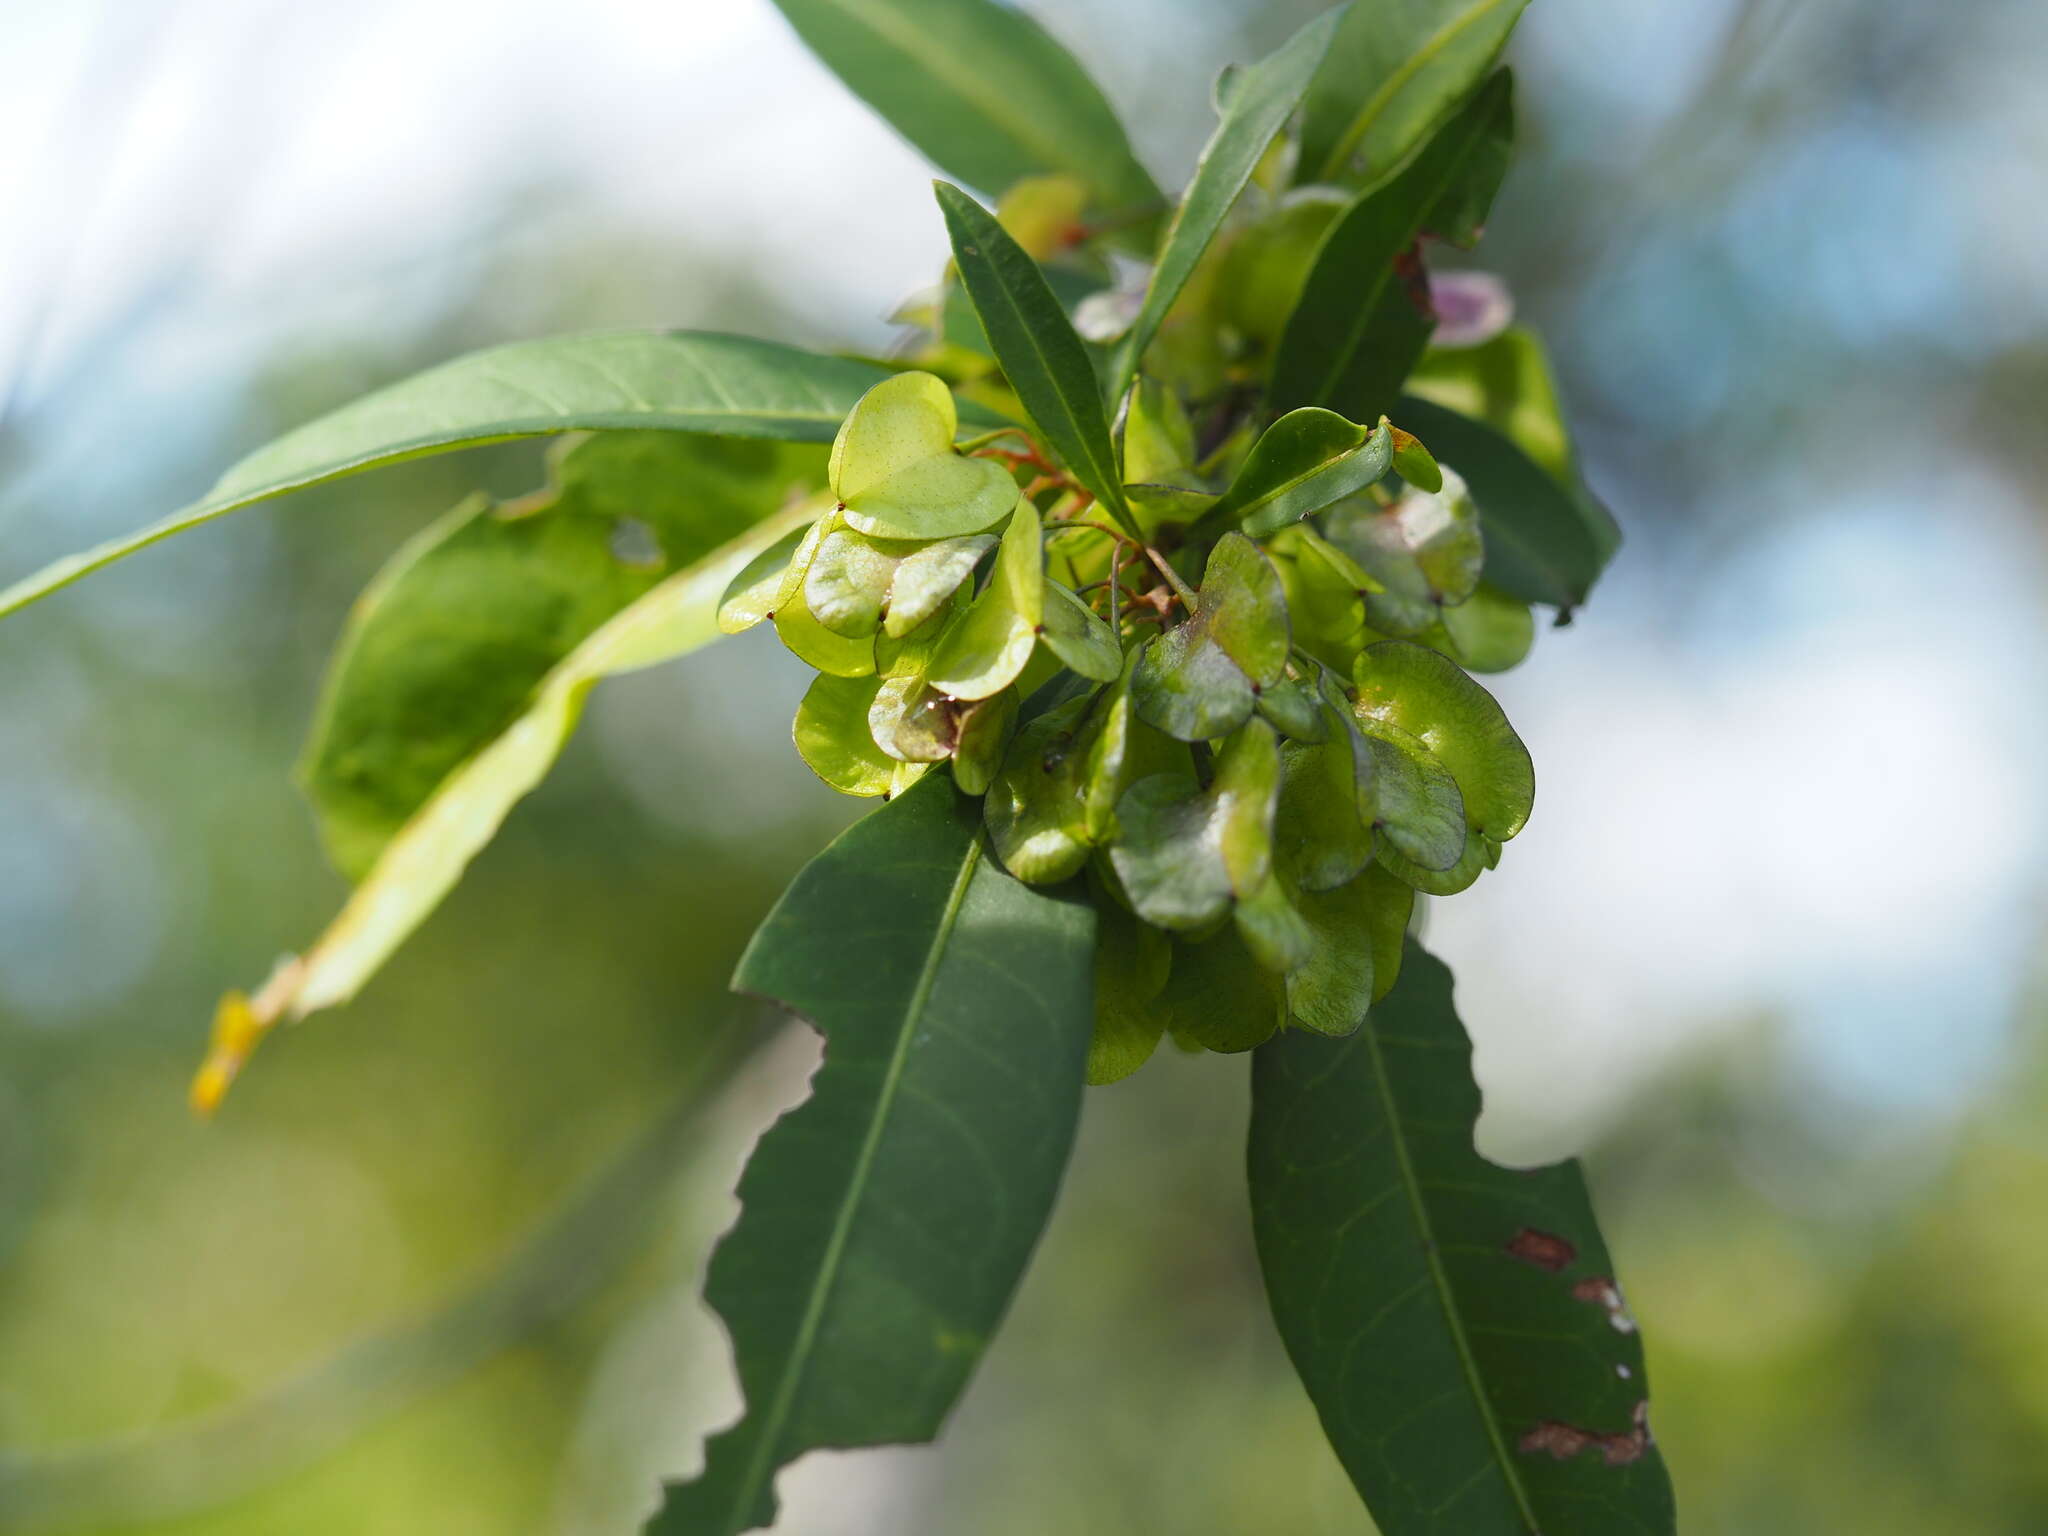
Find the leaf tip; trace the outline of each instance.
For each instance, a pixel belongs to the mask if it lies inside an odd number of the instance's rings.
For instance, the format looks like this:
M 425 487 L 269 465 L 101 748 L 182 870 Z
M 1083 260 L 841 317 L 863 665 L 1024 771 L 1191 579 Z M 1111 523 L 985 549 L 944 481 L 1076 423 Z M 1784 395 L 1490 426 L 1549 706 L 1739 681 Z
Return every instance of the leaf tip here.
M 239 989 L 231 989 L 221 998 L 215 1013 L 207 1052 L 188 1089 L 188 1101 L 193 1113 L 202 1120 L 211 1119 L 253 1052 L 279 1020 L 302 967 L 298 956 L 285 957 L 253 998 Z

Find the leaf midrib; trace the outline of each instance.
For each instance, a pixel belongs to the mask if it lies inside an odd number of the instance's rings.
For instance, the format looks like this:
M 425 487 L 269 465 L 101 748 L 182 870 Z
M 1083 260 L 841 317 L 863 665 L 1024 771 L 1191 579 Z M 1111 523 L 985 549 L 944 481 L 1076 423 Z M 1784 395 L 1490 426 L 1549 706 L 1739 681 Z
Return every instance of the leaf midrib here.
M 1044 375 L 1074 439 L 1088 461 L 1089 472 L 1098 484 L 1089 488 L 1101 499 L 1117 510 L 1123 507 L 1120 478 L 1106 467 L 1098 456 L 1098 445 L 1082 421 L 1050 355 L 1040 341 L 1037 330 L 1022 307 L 1010 282 L 1003 279 L 985 233 L 974 236 L 983 248 L 980 254 L 997 282 L 998 291 Z M 1007 232 L 983 211 L 981 215 L 1007 239 Z M 1102 410 L 1099 396 L 1096 401 L 1098 416 Z M 1107 434 L 1106 417 L 1102 421 L 1103 435 Z
M 732 1520 L 743 1522 L 761 1490 L 762 1479 L 771 1474 L 782 1433 L 810 1362 L 809 1357 L 850 1236 L 854 1215 L 861 1204 L 877 1150 L 894 1105 L 918 1021 L 929 1001 L 948 941 L 957 922 L 971 878 L 979 863 L 982 848 L 978 837 L 968 845 L 904 1015 L 871 1123 L 864 1137 L 800 1323 L 790 1360 L 755 1443 L 755 1450 L 730 1510 Z
M 1336 386 L 1350 370 L 1374 318 L 1380 302 L 1395 277 L 1391 263 L 1380 271 L 1369 292 L 1369 301 L 1352 309 L 1352 319 L 1347 323 L 1341 348 L 1335 353 L 1332 365 L 1324 371 L 1314 399 L 1304 403 L 1313 404 L 1329 401 Z M 1453 185 L 1478 141 L 1484 136 L 1486 125 L 1484 119 L 1473 122 L 1470 135 L 1457 147 L 1457 153 L 1447 161 L 1443 174 L 1418 204 L 1414 227 L 1419 229 L 1444 192 Z M 1318 247 L 1310 272 L 1321 262 L 1323 249 L 1346 221 L 1341 217 Z M 1368 202 L 1379 193 L 1366 193 L 1361 202 Z
M 1442 1309 L 1466 1385 L 1479 1412 L 1495 1462 L 1528 1531 L 1534 1536 L 1540 1529 L 1537 1513 L 1510 1457 L 1471 1348 L 1443 1262 L 1436 1234 L 1410 1154 L 1401 1110 L 1394 1096 L 1375 1024 L 1369 1014 L 1360 1032 L 1371 1055 L 1376 1087 L 1387 1122 L 1401 1183 L 1420 1237 L 1431 1284 Z
M 854 0 L 823 0 L 853 24 L 865 27 L 925 69 L 972 112 L 985 118 L 1041 160 L 1091 181 L 1095 179 L 1084 158 L 1073 155 L 1056 137 L 1042 135 L 1026 113 L 1011 116 L 977 93 L 975 77 L 957 70 L 955 57 L 942 47 L 923 47 L 929 40 L 918 29 L 903 22 L 899 14 L 885 7 L 879 10 L 863 7 Z M 993 101 L 1008 104 L 1009 96 L 998 90 Z
M 1179 250 L 1179 236 L 1198 195 L 1226 185 L 1221 178 L 1204 179 L 1218 151 L 1241 127 L 1273 106 L 1264 95 L 1278 62 L 1317 24 L 1312 22 L 1275 52 L 1249 66 L 1244 79 L 1203 148 L 1186 189 L 1158 246 L 1162 255 L 1151 277 L 1139 314 L 1114 356 L 1112 403 L 1120 400 L 1157 330 L 1217 233 L 1222 215 L 1213 220 L 1208 234 L 1188 252 Z M 1225 211 L 1249 181 L 1258 164 L 1256 155 L 1221 204 Z M 1304 79 L 1294 92 L 1274 131 L 1276 135 L 1308 87 Z M 1317 57 L 1327 55 L 1328 37 Z M 1261 155 L 1270 136 L 1259 144 Z M 1170 257 L 1175 268 L 1168 279 Z
M 1380 91 L 1363 104 L 1319 171 L 1318 180 L 1329 181 L 1340 175 L 1345 164 L 1356 151 L 1359 142 L 1399 92 L 1429 63 L 1445 50 L 1467 28 L 1509 0 L 1480 0 L 1475 5 L 1435 34 L 1391 75 Z

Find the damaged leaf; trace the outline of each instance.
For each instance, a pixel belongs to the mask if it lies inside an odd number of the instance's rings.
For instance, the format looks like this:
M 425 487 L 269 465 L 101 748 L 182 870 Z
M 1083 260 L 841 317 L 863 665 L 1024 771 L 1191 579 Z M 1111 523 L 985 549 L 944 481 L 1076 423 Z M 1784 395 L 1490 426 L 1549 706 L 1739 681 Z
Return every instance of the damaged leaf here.
M 1573 1536 L 1673 1536 L 1675 1516 L 1669 1478 L 1648 1429 L 1646 1375 L 1639 1336 L 1612 1327 L 1604 1307 L 1579 1294 L 1592 1280 L 1611 1287 L 1614 1271 L 1576 1163 L 1529 1171 L 1502 1169 L 1478 1155 L 1471 1138 L 1481 1104 L 1445 966 L 1409 942 L 1395 989 L 1343 1040 L 1291 1029 L 1262 1047 L 1254 1059 L 1249 1161 L 1255 1238 L 1275 1321 L 1335 1450 L 1387 1536 L 1440 1536 L 1452 1532 L 1569 1532 Z M 1532 1229 L 1555 1237 L 1533 1263 L 1525 1233 Z
M 734 986 L 791 1007 L 826 1036 L 810 1098 L 761 1138 L 738 1188 L 741 1216 L 713 1254 L 704 1292 L 729 1331 L 747 1413 L 706 1442 L 704 1472 L 693 1482 L 671 1486 L 648 1531 L 673 1536 L 744 1532 L 773 1520 L 775 1473 L 809 1449 L 932 1439 L 960 1394 L 1004 1312 L 1047 1217 L 1072 1145 L 1089 1039 L 1094 914 L 1087 904 L 1039 893 L 1007 876 L 983 854 L 973 805 L 938 773 L 845 832 L 800 874 L 746 949 Z M 945 1232 L 944 1242 L 904 1241 L 910 1229 Z

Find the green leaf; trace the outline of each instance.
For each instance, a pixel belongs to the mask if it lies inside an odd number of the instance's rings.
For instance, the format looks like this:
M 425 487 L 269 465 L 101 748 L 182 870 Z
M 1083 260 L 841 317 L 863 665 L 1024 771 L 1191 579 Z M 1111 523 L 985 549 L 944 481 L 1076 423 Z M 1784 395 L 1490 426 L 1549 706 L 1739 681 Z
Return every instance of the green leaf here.
M 1095 681 L 1113 681 L 1123 670 L 1123 655 L 1115 632 L 1088 604 L 1065 586 L 1052 581 L 1046 584 L 1041 636 L 1049 650 L 1076 673 Z
M 1123 478 L 1127 484 L 1176 484 L 1193 477 L 1195 450 L 1193 427 L 1176 392 L 1155 379 L 1139 379 L 1125 416 L 1122 439 Z
M 1354 179 L 1371 186 L 1399 167 L 1490 69 L 1528 0 L 1380 0 L 1350 7 L 1307 94 L 1300 159 L 1303 180 L 1326 182 Z
M 1199 941 L 1174 941 L 1170 976 L 1155 1005 L 1165 1016 L 1166 1027 L 1181 1044 L 1223 1053 L 1237 1053 L 1253 1049 L 1273 1035 L 1285 1022 L 1286 1008 L 1282 983 L 1260 966 L 1234 923 Z
M 331 858 L 351 880 L 362 878 L 386 843 L 453 769 L 517 717 L 546 672 L 603 621 L 654 585 L 668 569 L 690 565 L 741 533 L 818 477 L 818 449 L 675 433 L 606 433 L 572 442 L 551 467 L 551 489 L 503 506 L 476 497 L 405 544 L 352 609 L 323 689 L 321 706 L 298 770 Z M 622 533 L 652 533 L 651 559 L 619 549 Z
M 1282 778 L 1275 841 L 1275 862 L 1292 885 L 1313 892 L 1350 882 L 1372 863 L 1373 833 L 1364 813 L 1373 791 L 1374 758 L 1347 715 L 1324 704 L 1318 711 L 1325 724 L 1325 738 L 1320 744 L 1284 743 L 1281 749 Z
M 1067 173 L 1081 180 L 1106 208 L 1139 208 L 1158 202 L 1161 192 L 1134 156 L 1112 108 L 1075 60 L 1028 15 L 996 0 L 777 0 L 778 6 L 806 44 L 856 93 L 942 170 L 989 193 L 1001 193 L 1017 180 L 1038 173 Z
M 432 912 L 518 801 L 542 780 L 572 733 L 588 693 L 598 680 L 684 655 L 719 637 L 716 606 L 729 581 L 755 554 L 813 513 L 801 505 L 778 514 L 695 564 L 668 577 L 600 626 L 549 672 L 520 716 L 447 777 L 390 841 L 330 926 L 303 956 L 286 959 L 247 1006 L 252 1012 L 247 1028 L 216 1047 L 195 1087 L 195 1102 L 210 1109 L 269 1028 L 348 1002 Z
M 1282 415 L 1259 437 L 1226 493 L 1212 509 L 1213 515 L 1239 518 L 1247 535 L 1262 538 L 1318 512 L 1382 479 L 1392 462 L 1392 431 L 1384 420 L 1372 431 L 1333 412 L 1309 406 Z
M 1368 498 L 1356 498 L 1334 511 L 1324 523 L 1329 542 L 1351 557 L 1382 590 L 1367 593 L 1362 601 L 1366 623 L 1385 633 L 1412 638 L 1437 624 L 1446 605 L 1462 603 L 1477 589 L 1485 556 L 1480 516 L 1462 479 L 1449 470 L 1441 490 L 1436 495 L 1410 487 L 1388 508 Z
M 1471 1135 L 1481 1105 L 1445 967 L 1411 942 L 1395 989 L 1348 1039 L 1288 1030 L 1254 1056 L 1248 1163 L 1256 1244 L 1275 1321 L 1334 1448 L 1385 1536 L 1550 1532 L 1575 1536 L 1672 1536 L 1676 1523 L 1668 1476 L 1647 1428 L 1645 1360 L 1576 1163 L 1529 1171 L 1500 1168 L 1477 1155 Z
M 887 377 L 869 388 L 846 414 L 833 439 L 829 463 L 829 485 L 837 501 L 846 502 L 894 475 L 924 461 L 951 452 L 958 427 L 957 408 L 944 382 L 931 373 L 914 370 Z
M 1276 567 L 1253 542 L 1235 531 L 1226 534 L 1211 551 L 1193 614 L 1143 649 L 1133 674 L 1133 701 L 1141 718 L 1179 741 L 1210 740 L 1236 729 L 1252 714 L 1257 690 L 1276 685 L 1284 675 L 1291 644 L 1285 595 Z
M 1069 879 L 1084 869 L 1094 844 L 1085 821 L 1084 796 L 1093 748 L 1109 714 L 1100 693 L 1075 697 L 1022 724 L 985 799 L 984 814 L 994 852 L 1013 876 L 1030 884 L 1052 884 Z
M 871 797 L 888 794 L 900 759 L 888 755 L 878 743 L 869 723 L 882 683 L 874 676 L 849 678 L 822 674 L 814 678 L 800 703 L 791 732 L 800 757 L 820 779 L 843 794 Z
M 1136 320 L 1119 345 L 1110 371 L 1112 400 L 1120 398 L 1134 376 L 1145 351 L 1270 144 L 1295 109 L 1325 53 L 1340 13 L 1333 10 L 1311 21 L 1271 55 L 1236 73 L 1218 125 L 1205 147 L 1165 235 Z
M 1308 958 L 1287 974 L 1285 984 L 1290 1015 L 1303 1025 L 1324 1035 L 1343 1036 L 1356 1030 L 1371 1004 L 1393 987 L 1400 968 L 1403 939 L 1412 911 L 1414 890 L 1394 876 L 1374 866 L 1342 885 L 1325 891 L 1297 893 L 1294 906 L 1311 937 Z
M 1292 903 L 1282 880 L 1275 874 L 1235 904 L 1231 912 L 1236 931 L 1261 968 L 1272 974 L 1285 976 L 1310 960 L 1317 946 L 1317 935 L 1310 929 Z
M 990 788 L 1010 744 L 1019 716 L 1020 705 L 1017 690 L 1009 689 L 991 698 L 956 706 L 956 727 L 952 770 L 955 783 L 962 792 L 972 796 L 983 796 Z
M 1447 866 L 1425 865 L 1407 858 L 1391 840 L 1382 843 L 1375 851 L 1378 865 L 1417 891 L 1434 896 L 1452 896 L 1467 890 L 1486 870 L 1496 867 L 1502 846 L 1477 831 L 1469 831 L 1456 862 Z
M 949 701 L 928 686 L 919 672 L 875 678 L 866 712 L 866 727 L 873 744 L 897 762 L 933 763 L 945 760 L 950 755 L 953 735 Z
M 1452 657 L 1470 672 L 1495 673 L 1511 669 L 1525 658 L 1534 644 L 1534 618 L 1527 604 L 1483 584 L 1465 602 L 1443 609 L 1441 619 Z
M 897 567 L 904 554 L 916 546 L 905 541 L 877 540 L 846 526 L 833 526 L 822 536 L 805 570 L 803 590 L 805 604 L 822 625 L 836 633 L 851 638 L 870 637 L 877 631 Z
M 381 465 L 479 444 L 580 429 L 642 428 L 800 441 L 829 442 L 852 404 L 886 372 L 872 365 L 741 337 L 691 332 L 608 332 L 522 342 L 473 353 L 371 394 L 274 441 L 232 467 L 204 498 L 152 526 L 58 561 L 0 593 L 0 617 L 153 543 L 265 499 Z M 976 412 L 976 425 L 994 418 Z
M 1377 633 L 1365 630 L 1363 598 L 1379 587 L 1349 555 L 1327 542 L 1306 525 L 1293 525 L 1273 537 L 1268 548 L 1282 577 L 1294 643 L 1341 674 L 1348 675 L 1362 646 Z
M 960 273 L 1004 373 L 1043 439 L 1081 483 L 1115 514 L 1125 512 L 1122 484 L 1097 375 L 1086 348 L 1036 263 L 980 204 L 957 188 L 940 181 L 934 185 Z
M 1397 407 L 1402 417 L 1432 448 L 1443 464 L 1454 467 L 1466 481 L 1481 513 L 1487 551 L 1485 579 L 1514 598 L 1570 609 L 1583 602 L 1620 541 L 1611 516 L 1582 487 L 1560 483 L 1509 438 L 1495 428 L 1417 397 L 1405 396 Z
M 1105 892 L 1097 896 L 1098 937 L 1095 961 L 1095 1021 L 1088 1059 L 1087 1080 L 1090 1085 L 1103 1085 L 1121 1080 L 1138 1070 L 1152 1055 L 1164 1031 L 1166 1019 L 1156 1002 L 1169 979 L 1173 945 L 1163 931 L 1140 921 Z
M 1408 393 L 1497 428 L 1561 483 L 1572 484 L 1577 474 L 1572 440 L 1563 419 L 1556 386 L 1540 339 L 1526 327 L 1512 326 L 1485 343 L 1473 347 L 1431 348 L 1407 382 Z
M 884 632 L 891 640 L 907 636 L 930 618 L 960 589 L 983 556 L 999 542 L 994 535 L 977 534 L 940 540 L 922 546 L 903 558 L 896 568 L 890 586 Z
M 910 371 L 887 378 L 868 391 L 847 415 L 834 440 L 829 465 L 830 484 L 845 523 L 862 534 L 885 539 L 928 540 L 977 533 L 998 523 L 1016 503 L 1019 489 L 1008 471 L 995 461 L 962 457 L 952 450 L 958 426 L 957 407 L 945 383 L 930 372 Z
M 1249 895 L 1265 884 L 1272 868 L 1272 841 L 1280 778 L 1277 738 L 1271 728 L 1254 719 L 1228 740 L 1217 756 L 1214 782 L 1205 790 L 1192 779 L 1170 773 L 1154 775 L 1132 785 L 1117 803 L 1119 835 L 1110 848 L 1111 865 L 1138 915 L 1156 926 L 1185 931 L 1199 930 L 1223 916 L 1234 899 Z
M 1360 718 L 1395 727 L 1419 739 L 1457 780 L 1469 825 L 1500 843 L 1512 838 L 1524 827 L 1534 802 L 1534 775 L 1528 751 L 1491 694 L 1452 662 L 1424 646 L 1388 640 L 1365 648 L 1357 667 L 1357 710 Z
M 1393 432 L 1394 449 L 1392 466 L 1395 473 L 1407 484 L 1432 495 L 1440 491 L 1443 483 L 1441 469 L 1434 457 L 1417 437 L 1397 427 Z
M 1000 522 L 1018 500 L 1018 485 L 1001 463 L 947 452 L 923 459 L 847 497 L 841 514 L 849 525 L 872 536 L 895 539 L 926 540 L 980 533 Z
M 1029 500 L 1020 500 L 1002 539 L 988 586 L 976 597 L 964 617 L 949 629 L 927 671 L 933 685 L 956 699 L 987 698 L 1014 683 L 1031 659 L 1044 609 L 1045 584 L 1041 524 L 1036 508 Z
M 846 636 L 826 627 L 811 610 L 802 583 L 777 606 L 773 620 L 779 640 L 795 655 L 821 673 L 844 678 L 870 677 L 877 671 L 874 635 Z
M 1273 687 L 1262 691 L 1256 705 L 1257 712 L 1286 737 L 1294 741 L 1315 744 L 1328 739 L 1328 727 L 1318 690 L 1306 680 L 1286 679 Z
M 1457 207 L 1462 218 L 1491 198 L 1490 184 L 1482 198 L 1474 189 L 1474 174 L 1498 175 L 1498 142 L 1511 131 L 1511 86 L 1505 72 L 1491 80 L 1473 101 L 1431 138 L 1420 154 L 1395 179 L 1357 199 L 1326 234 L 1275 352 L 1269 399 L 1274 408 L 1322 405 L 1357 420 L 1375 420 L 1391 410 L 1403 379 L 1422 353 L 1433 320 L 1425 294 L 1409 293 L 1396 264 L 1441 208 Z M 1402 421 L 1427 443 L 1431 436 L 1403 414 Z
M 1361 735 L 1373 763 L 1370 784 L 1371 820 L 1383 840 L 1376 853 L 1385 862 L 1389 846 L 1403 861 L 1392 865 L 1406 874 L 1413 870 L 1437 872 L 1453 870 L 1468 851 L 1466 810 L 1456 778 L 1419 738 L 1395 725 L 1367 716 L 1360 716 Z
M 705 1293 L 731 1333 L 747 1416 L 708 1442 L 703 1476 L 669 1491 L 650 1536 L 730 1536 L 773 1520 L 775 1472 L 808 1450 L 932 1439 L 1000 1321 L 1046 1219 L 1072 1145 L 1090 1033 L 1094 915 L 1087 903 L 1039 893 L 1007 876 L 981 853 L 974 806 L 937 773 L 845 833 L 801 873 L 746 949 L 734 986 L 782 1002 L 818 1026 L 827 1042 L 811 1098 L 763 1137 L 740 1183 L 741 1218 L 713 1255 Z
M 814 551 L 818 538 L 813 533 L 825 519 L 821 517 L 808 524 L 793 528 L 775 543 L 758 554 L 733 577 L 721 599 L 717 619 L 722 634 L 738 634 L 772 618 L 787 585 L 790 570 L 800 551 L 808 557 L 807 543 Z

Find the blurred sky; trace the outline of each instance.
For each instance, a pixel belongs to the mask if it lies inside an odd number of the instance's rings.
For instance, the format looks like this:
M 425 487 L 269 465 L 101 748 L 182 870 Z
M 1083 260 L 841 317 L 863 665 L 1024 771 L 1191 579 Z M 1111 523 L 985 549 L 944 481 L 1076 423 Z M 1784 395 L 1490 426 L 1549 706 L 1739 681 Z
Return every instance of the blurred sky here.
M 1549 338 L 1592 479 L 1630 538 L 1590 606 L 1496 687 L 1539 765 L 1537 814 L 1498 872 L 1429 914 L 1479 1044 L 1490 1150 L 1520 1159 L 1578 1149 L 1649 1103 L 1681 1066 L 1738 1047 L 1790 1113 L 1850 1148 L 1938 1139 L 2037 1048 L 2048 823 L 2048 534 L 2040 412 L 2048 377 L 2048 9 L 2034 0 L 1916 3 L 1534 0 L 1514 51 L 1527 144 L 1479 253 Z M 13 0 L 0 27 L 0 579 L 166 511 L 265 434 L 417 362 L 423 333 L 447 351 L 571 325 L 758 325 L 809 344 L 881 347 L 895 302 L 934 279 L 945 247 L 923 163 L 806 56 L 765 0 L 289 4 L 249 0 Z M 249 617 L 305 565 L 279 525 L 310 514 L 289 502 L 252 511 L 136 561 L 0 628 L 0 1006 L 15 1028 L 49 1034 L 144 1006 L 137 988 L 193 928 L 189 873 L 111 782 L 108 678 L 223 673 L 222 710 L 245 652 L 302 620 Z M 600 698 L 589 735 L 609 793 L 683 829 L 705 818 L 676 788 L 708 781 L 763 827 L 841 815 L 788 754 L 796 673 L 755 648 L 676 684 L 633 681 Z M 1134 110 L 1138 147 L 1169 185 L 1184 176 L 1206 127 L 1208 75 L 1285 35 L 1313 6 L 1050 0 L 1033 7 Z M 285 773 L 295 718 L 277 720 L 275 760 L 221 768 L 220 784 Z M 196 1040 L 205 999 L 155 990 L 169 1029 Z M 349 359 L 279 395 L 278 358 Z M 286 817 L 251 835 L 312 839 Z M 212 796 L 188 816 L 227 826 Z

